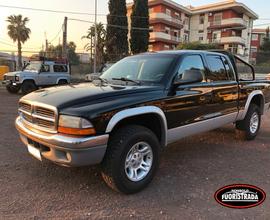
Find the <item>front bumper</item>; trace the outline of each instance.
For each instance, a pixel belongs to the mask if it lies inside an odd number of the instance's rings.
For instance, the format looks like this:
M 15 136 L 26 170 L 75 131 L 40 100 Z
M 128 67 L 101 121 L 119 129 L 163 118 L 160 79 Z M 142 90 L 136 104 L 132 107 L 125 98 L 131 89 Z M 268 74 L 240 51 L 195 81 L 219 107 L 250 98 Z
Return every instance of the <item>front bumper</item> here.
M 20 117 L 17 117 L 15 124 L 18 131 L 19 131 L 22 142 L 28 147 L 34 148 L 40 152 L 41 157 L 49 160 L 60 165 L 66 166 L 75 167 L 85 166 L 98 164 L 102 161 L 105 154 L 107 148 L 107 144 L 109 136 L 108 134 L 99 136 L 91 137 L 74 137 L 58 134 L 52 134 L 34 131 L 30 129 L 25 125 Z
M 10 80 L 5 80 L 1 82 L 3 83 L 2 84 L 6 86 L 15 86 L 13 87 L 19 86 L 22 84 L 18 82 L 14 82 Z

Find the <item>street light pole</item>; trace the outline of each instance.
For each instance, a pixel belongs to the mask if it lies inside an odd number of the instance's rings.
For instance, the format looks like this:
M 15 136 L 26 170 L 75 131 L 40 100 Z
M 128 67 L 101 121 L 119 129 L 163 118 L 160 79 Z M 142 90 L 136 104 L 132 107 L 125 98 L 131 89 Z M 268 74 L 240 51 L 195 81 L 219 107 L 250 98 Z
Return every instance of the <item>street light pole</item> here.
M 94 52 L 95 50 L 94 59 L 94 73 L 96 73 L 97 67 L 97 0 L 95 0 L 95 30 L 94 45 Z

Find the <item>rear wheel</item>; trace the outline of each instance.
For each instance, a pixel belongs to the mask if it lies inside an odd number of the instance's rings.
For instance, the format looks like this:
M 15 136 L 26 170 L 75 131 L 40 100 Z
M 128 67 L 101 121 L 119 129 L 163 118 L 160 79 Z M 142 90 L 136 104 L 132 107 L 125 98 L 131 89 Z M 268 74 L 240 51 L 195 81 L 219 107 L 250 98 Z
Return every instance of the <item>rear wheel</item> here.
M 33 81 L 24 81 L 21 87 L 22 92 L 23 94 L 27 94 L 32 92 L 38 89 L 37 88 L 37 87 Z
M 246 140 L 254 140 L 256 137 L 260 129 L 261 121 L 261 115 L 260 108 L 255 104 L 251 103 L 251 104 L 244 120 L 237 122 L 236 123 L 237 132 L 240 137 Z
M 68 84 L 67 80 L 59 80 L 58 85 L 64 85 Z
M 12 94 L 17 94 L 19 92 L 20 88 L 20 86 L 15 86 L 9 85 L 7 86 L 6 87 L 7 91 Z
M 159 162 L 160 146 L 159 142 L 155 134 L 147 128 L 135 125 L 131 125 L 119 129 L 113 134 L 109 142 L 108 149 L 102 164 L 102 176 L 107 185 L 113 189 L 127 194 L 135 193 L 140 191 L 146 187 L 151 182 L 158 167 Z

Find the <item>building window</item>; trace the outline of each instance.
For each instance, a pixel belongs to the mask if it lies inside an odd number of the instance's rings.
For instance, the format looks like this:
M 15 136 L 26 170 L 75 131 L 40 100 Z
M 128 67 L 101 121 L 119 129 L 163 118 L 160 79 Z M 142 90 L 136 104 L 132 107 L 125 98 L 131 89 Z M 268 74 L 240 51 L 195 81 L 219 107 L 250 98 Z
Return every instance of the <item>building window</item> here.
M 258 37 L 259 38 L 258 34 L 252 34 L 252 41 L 258 41 Z
M 171 16 L 171 10 L 170 9 L 166 9 L 166 14 L 170 16 Z
M 154 32 L 154 27 L 153 26 L 149 26 L 149 32 Z
M 152 52 L 153 50 L 153 45 L 151 44 L 149 44 L 148 49 L 149 52 Z
M 251 50 L 251 54 L 257 53 L 257 47 L 252 47 Z
M 154 13 L 154 8 L 149 8 L 149 14 L 150 14 Z
M 204 30 L 199 30 L 198 33 L 204 33 Z
M 189 18 L 187 16 L 184 21 L 185 26 L 186 25 L 189 25 Z
M 188 34 L 184 34 L 184 42 L 188 42 L 189 41 L 189 37 Z
M 171 49 L 170 48 L 170 46 L 168 45 L 164 45 L 164 49 L 167 50 Z
M 199 41 L 203 41 L 204 40 L 203 36 L 200 36 L 199 39 Z
M 222 13 L 218 13 L 220 14 L 215 14 L 214 17 L 213 25 L 221 25 L 222 21 Z
M 199 20 L 199 24 L 204 24 L 204 17 L 205 19 L 204 15 L 200 15 Z
M 176 12 L 175 15 L 176 18 L 180 18 L 180 14 Z
M 170 28 L 169 27 L 165 27 L 165 32 L 166 34 L 170 34 Z

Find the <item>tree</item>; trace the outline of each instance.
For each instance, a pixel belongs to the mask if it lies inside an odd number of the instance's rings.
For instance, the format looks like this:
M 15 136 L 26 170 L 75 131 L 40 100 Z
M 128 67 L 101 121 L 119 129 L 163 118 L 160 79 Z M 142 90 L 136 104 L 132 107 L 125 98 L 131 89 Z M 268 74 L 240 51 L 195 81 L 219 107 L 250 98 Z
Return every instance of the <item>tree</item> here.
M 148 0 L 134 0 L 134 3 L 132 7 L 131 22 L 131 34 L 130 45 L 132 53 L 135 54 L 143 52 L 145 52 L 148 50 L 149 38 L 149 17 Z
M 98 23 L 97 26 L 97 50 L 95 55 L 97 59 L 97 65 L 100 66 L 105 60 L 105 50 L 106 36 L 107 34 L 104 26 L 102 23 Z M 88 30 L 86 35 L 82 37 L 90 40 L 90 42 L 85 45 L 85 49 L 91 53 L 91 65 L 92 63 L 92 56 L 94 47 L 95 29 L 95 24 L 88 29 Z
M 128 54 L 128 42 L 127 38 L 128 32 L 128 26 L 127 15 L 126 0 L 109 0 L 109 14 L 107 17 L 107 30 L 106 47 L 108 56 L 111 61 L 114 61 L 120 59 Z
M 186 49 L 189 50 L 205 50 L 216 49 L 220 49 L 220 48 L 218 44 L 205 44 L 198 42 L 193 42 L 189 43 L 182 43 L 178 45 L 177 49 L 182 50 Z
M 256 60 L 257 64 L 260 64 L 269 63 L 270 59 L 270 31 L 269 26 L 266 30 L 266 34 L 262 44 L 260 47 L 260 49 L 257 53 Z
M 29 22 L 29 18 L 25 17 L 24 19 L 22 16 L 23 15 L 12 15 L 8 17 L 6 21 L 10 24 L 7 26 L 8 32 L 9 37 L 13 40 L 14 43 L 17 42 L 18 50 L 18 64 L 19 68 L 22 68 L 22 44 L 24 44 L 30 37 L 31 30 L 27 27 L 26 28 L 26 24 Z
M 47 58 L 57 59 L 58 58 L 62 58 L 62 45 L 60 44 L 56 46 L 52 45 L 49 46 L 47 51 L 46 52 L 42 51 L 40 53 L 41 56 L 45 56 Z M 76 53 L 76 44 L 73 42 L 69 42 L 67 46 L 67 54 L 68 60 L 71 65 L 77 65 L 81 62 L 79 62 L 79 58 L 77 54 Z

